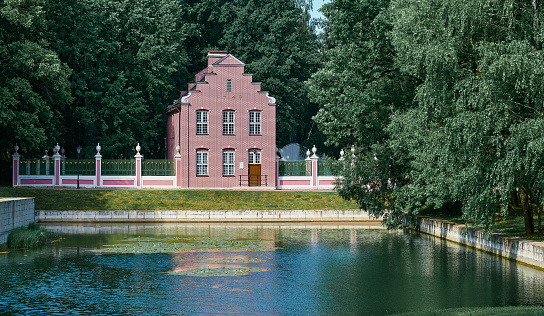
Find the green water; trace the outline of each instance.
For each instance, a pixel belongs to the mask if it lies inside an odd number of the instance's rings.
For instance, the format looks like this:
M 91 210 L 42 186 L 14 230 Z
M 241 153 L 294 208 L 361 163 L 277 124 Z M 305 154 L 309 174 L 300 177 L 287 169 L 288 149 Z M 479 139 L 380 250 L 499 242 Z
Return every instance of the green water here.
M 544 272 L 428 236 L 399 231 L 392 232 L 360 226 L 294 225 L 197 225 L 193 224 L 139 225 L 113 225 L 45 226 L 52 230 L 63 231 L 61 239 L 40 249 L 0 254 L 0 314 L 29 315 L 334 315 L 381 315 L 462 307 L 544 305 Z

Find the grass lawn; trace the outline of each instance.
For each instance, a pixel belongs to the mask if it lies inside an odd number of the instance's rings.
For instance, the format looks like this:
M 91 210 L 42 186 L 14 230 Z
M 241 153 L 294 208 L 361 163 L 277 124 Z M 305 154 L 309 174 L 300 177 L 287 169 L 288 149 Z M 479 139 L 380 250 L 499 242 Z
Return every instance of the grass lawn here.
M 245 191 L 223 190 L 103 190 L 32 188 L 0 188 L 0 197 L 35 197 L 36 210 L 337 210 L 358 209 L 356 203 L 344 200 L 334 192 L 282 191 Z
M 544 307 L 538 306 L 511 306 L 509 307 L 486 307 L 464 308 L 447 309 L 435 311 L 421 311 L 412 313 L 398 314 L 396 316 L 440 316 L 444 315 L 453 316 L 484 316 L 491 315 L 498 316 L 535 315 L 544 315 Z

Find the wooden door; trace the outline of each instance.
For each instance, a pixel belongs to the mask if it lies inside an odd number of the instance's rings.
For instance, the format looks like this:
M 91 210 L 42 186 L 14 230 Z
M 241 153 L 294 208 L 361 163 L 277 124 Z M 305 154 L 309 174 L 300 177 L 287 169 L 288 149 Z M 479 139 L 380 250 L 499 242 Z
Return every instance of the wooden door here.
M 248 185 L 251 186 L 260 186 L 261 184 L 261 165 L 259 164 L 249 164 L 248 175 Z

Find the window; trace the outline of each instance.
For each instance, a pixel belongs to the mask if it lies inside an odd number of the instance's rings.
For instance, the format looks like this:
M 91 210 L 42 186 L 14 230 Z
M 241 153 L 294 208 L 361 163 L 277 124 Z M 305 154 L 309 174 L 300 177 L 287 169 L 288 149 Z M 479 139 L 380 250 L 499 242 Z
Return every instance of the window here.
M 232 80 L 230 79 L 229 78 L 226 82 L 226 92 L 232 92 Z
M 250 111 L 249 114 L 250 115 L 249 120 L 249 134 L 252 135 L 261 135 L 261 111 Z
M 256 151 L 250 151 L 249 154 L 249 164 L 261 164 L 261 153 Z
M 223 152 L 223 176 L 234 176 L 234 162 L 235 164 L 234 156 L 234 152 Z
M 196 129 L 196 134 L 199 135 L 204 135 L 208 134 L 208 111 L 196 111 L 197 124 Z
M 235 112 L 233 111 L 223 111 L 223 135 L 234 135 L 234 116 Z
M 199 176 L 207 176 L 208 174 L 208 152 L 199 151 L 199 152 L 195 153 L 197 154 L 196 175 Z

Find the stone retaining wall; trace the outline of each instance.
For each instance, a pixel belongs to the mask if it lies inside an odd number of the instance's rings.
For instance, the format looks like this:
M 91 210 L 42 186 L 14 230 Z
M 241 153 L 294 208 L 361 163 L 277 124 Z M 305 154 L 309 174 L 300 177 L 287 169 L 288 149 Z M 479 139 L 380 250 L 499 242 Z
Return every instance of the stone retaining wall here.
M 0 198 L 0 244 L 6 243 L 8 234 L 12 229 L 27 225 L 31 222 L 35 222 L 35 202 L 34 198 Z
M 37 220 L 40 222 L 322 222 L 345 221 L 372 221 L 376 219 L 370 218 L 367 212 L 359 210 L 252 210 L 248 211 L 226 210 L 211 210 L 177 211 L 161 210 L 153 211 L 137 211 L 133 210 L 125 211 L 83 211 L 79 210 L 69 211 L 63 211 L 43 210 L 37 212 Z
M 537 242 L 517 237 L 511 237 L 498 233 L 494 233 L 488 237 L 482 229 L 472 228 L 468 228 L 463 235 L 466 226 L 431 218 L 419 217 L 417 224 L 418 231 L 449 240 L 504 257 L 508 258 L 533 266 L 544 269 L 544 242 Z

